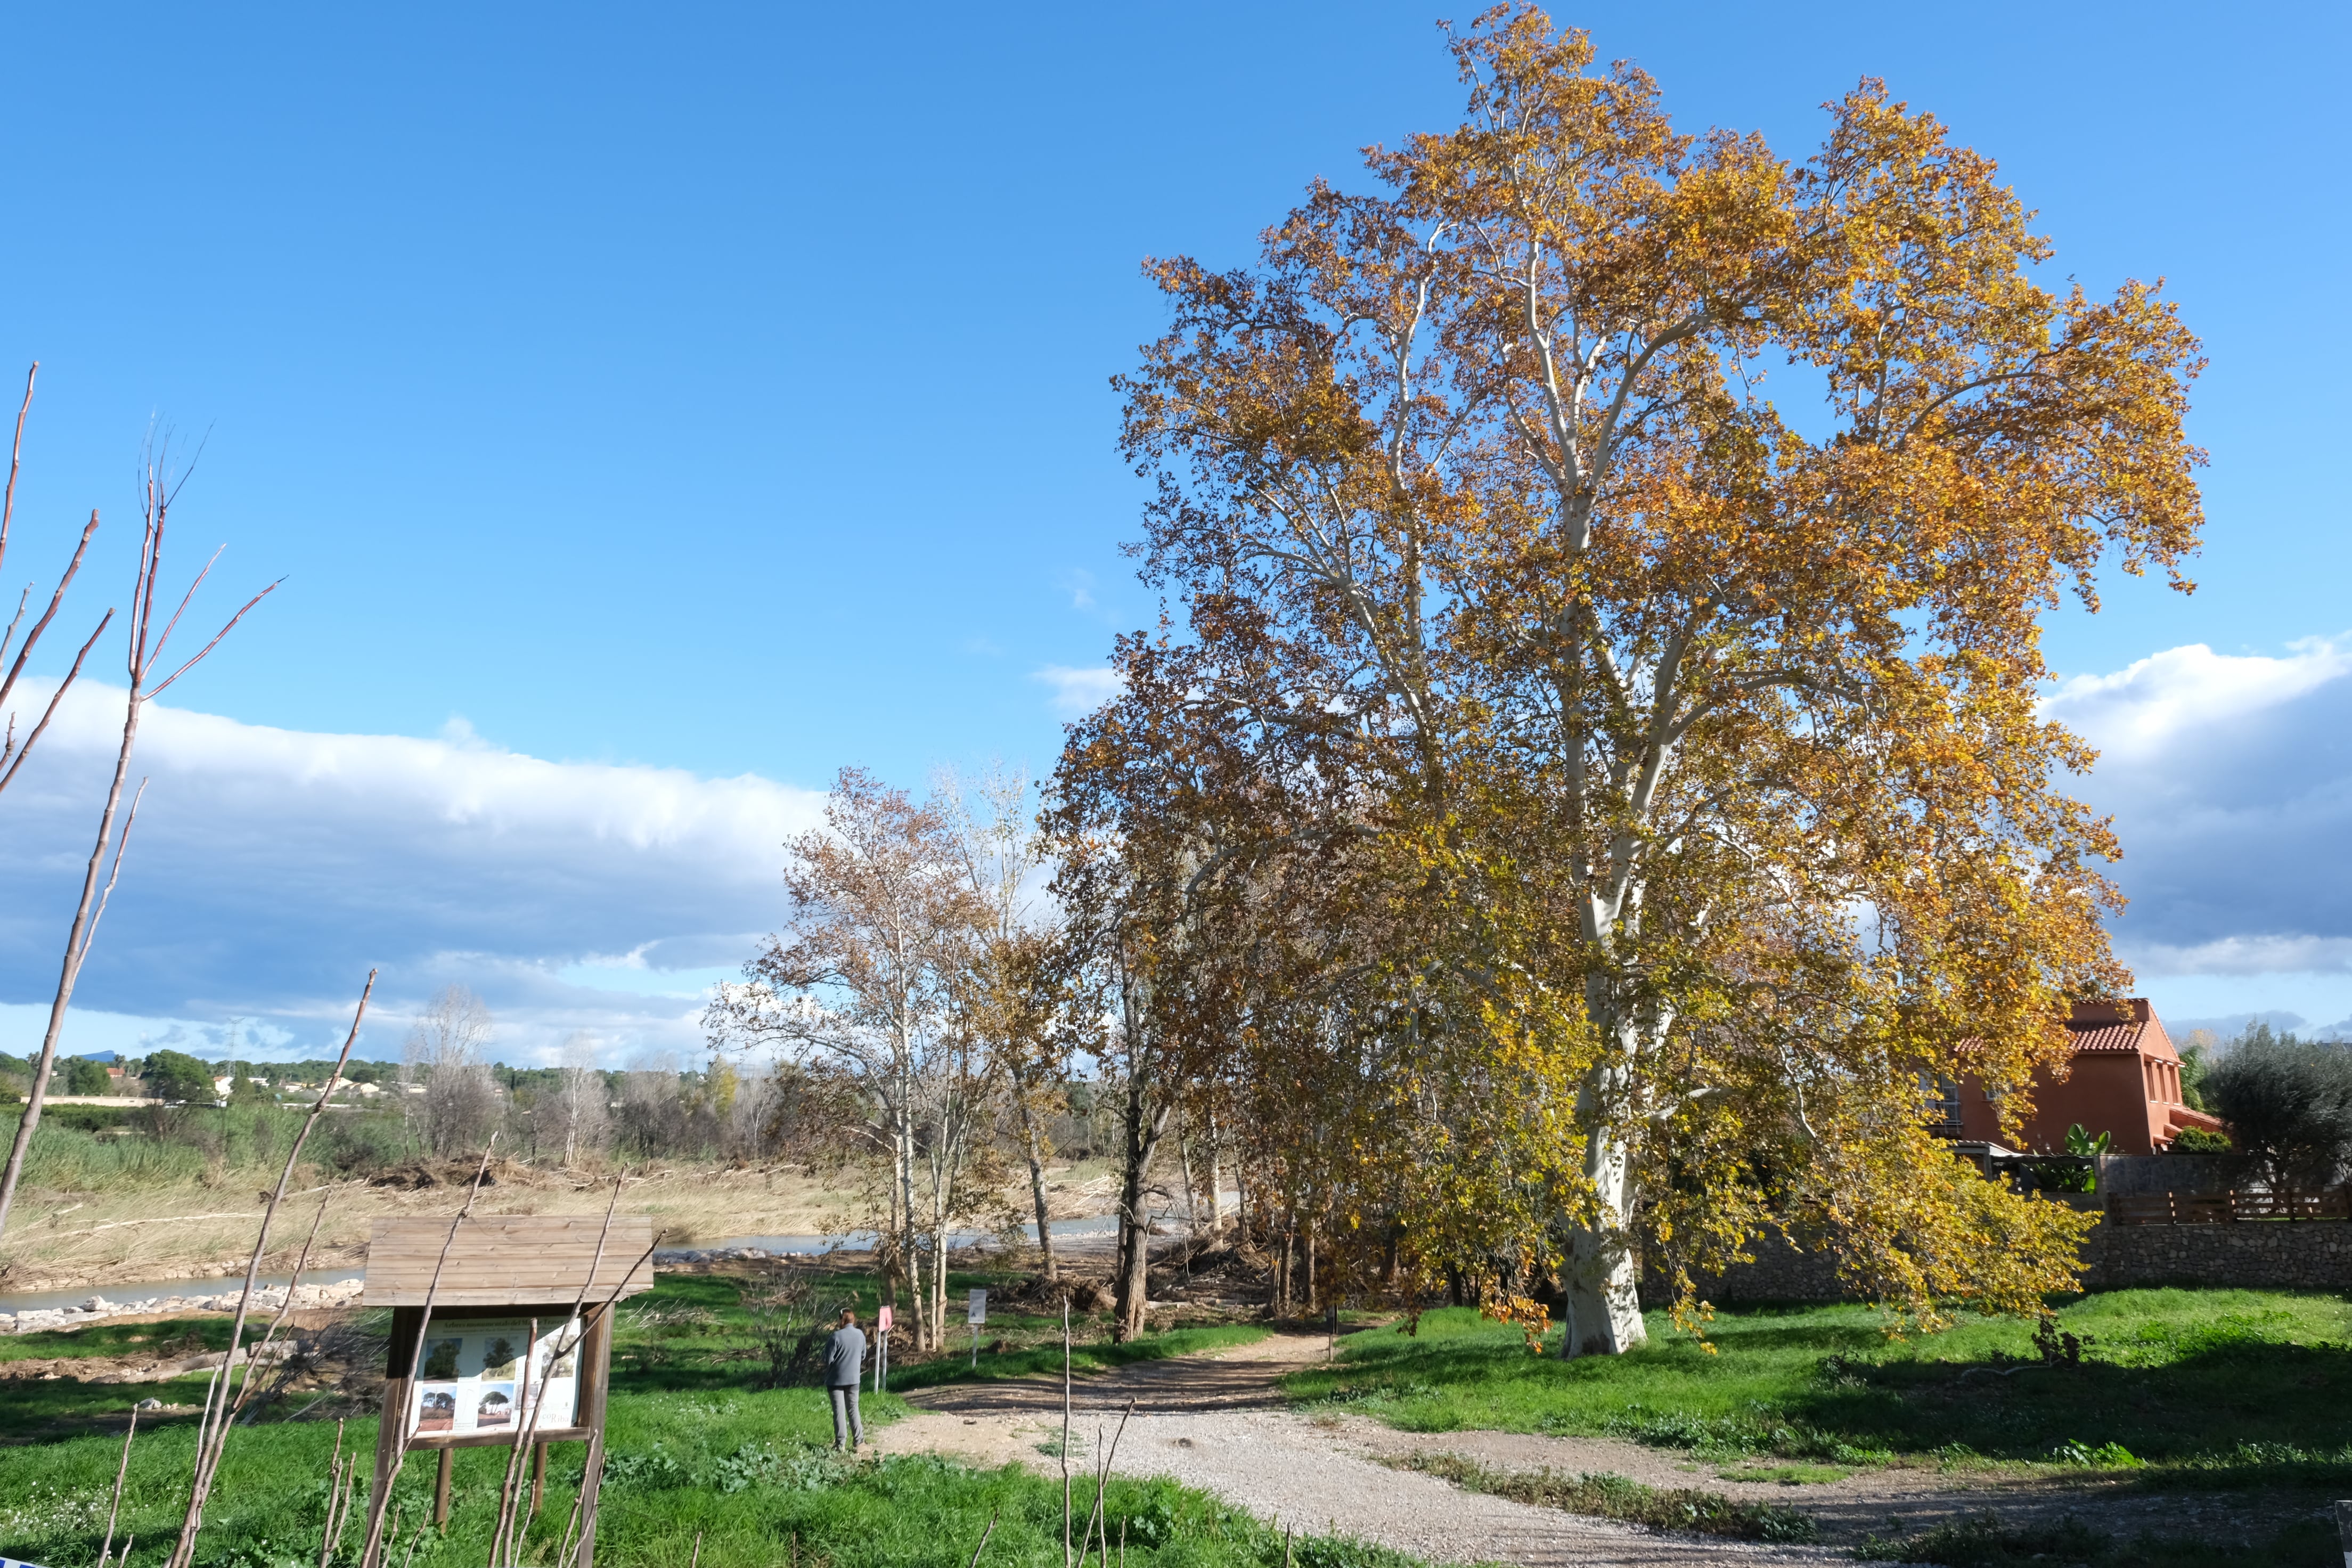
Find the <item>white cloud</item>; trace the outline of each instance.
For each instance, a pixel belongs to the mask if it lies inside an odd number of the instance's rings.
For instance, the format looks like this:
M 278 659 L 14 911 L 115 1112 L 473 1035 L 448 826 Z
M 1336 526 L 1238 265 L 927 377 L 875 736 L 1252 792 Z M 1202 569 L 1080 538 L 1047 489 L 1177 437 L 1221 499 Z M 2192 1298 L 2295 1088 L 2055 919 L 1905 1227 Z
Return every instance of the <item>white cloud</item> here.
M 491 746 L 455 719 L 440 739 L 291 731 L 158 705 L 144 718 L 135 771 L 153 778 L 118 893 L 79 993 L 83 1005 L 168 1030 L 243 1016 L 298 1033 L 306 1047 L 339 1033 L 367 968 L 382 964 L 376 1045 L 395 1047 L 408 1016 L 434 988 L 455 980 L 483 992 L 501 1018 L 501 1047 L 515 1060 L 543 1054 L 572 1029 L 673 1050 L 699 1045 L 699 999 L 714 972 L 732 971 L 780 920 L 782 841 L 821 821 L 823 795 L 752 775 L 711 780 L 678 769 L 552 762 Z M 45 998 L 119 732 L 122 691 L 79 685 L 34 761 L 0 803 L 0 1004 L 35 1005 Z M 13 1050 L 26 1046 L 24 1006 L 0 1009 L 0 1038 Z
M 2114 928 L 2118 953 L 2160 998 L 2168 993 L 2199 1013 L 2261 1009 L 2288 1002 L 2302 1011 L 2342 1006 L 2352 973 L 2352 886 L 2342 874 L 2352 848 L 2352 638 L 2313 638 L 2293 644 L 2284 656 L 2221 655 L 2201 645 L 2167 649 L 2111 674 L 2064 681 L 2044 708 L 2102 750 L 2092 773 L 2069 784 L 2090 805 L 2113 815 L 2124 858 L 2113 873 L 2131 902 Z
M 2153 655 L 2108 676 L 2079 676 L 2064 682 L 2045 704 L 2045 710 L 2113 756 L 2136 760 L 2159 752 L 2177 739 L 2221 721 L 2240 719 L 2287 703 L 2352 671 L 2352 654 L 2336 640 L 2314 638 L 2296 643 L 2289 658 L 2217 655 L 2206 645 L 2189 645 Z
M 1066 718 L 1077 718 L 1101 706 L 1123 689 L 1123 676 L 1109 667 L 1076 668 L 1060 665 L 1048 665 L 1034 672 L 1031 678 L 1053 688 L 1052 706 L 1056 713 Z

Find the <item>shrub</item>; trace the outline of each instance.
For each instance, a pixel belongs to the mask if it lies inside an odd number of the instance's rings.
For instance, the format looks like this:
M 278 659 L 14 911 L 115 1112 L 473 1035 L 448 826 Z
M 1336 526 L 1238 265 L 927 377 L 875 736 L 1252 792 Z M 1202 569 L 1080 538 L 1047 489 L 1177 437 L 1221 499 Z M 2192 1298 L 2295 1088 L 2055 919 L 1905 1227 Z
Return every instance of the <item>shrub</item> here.
M 2185 1154 L 2227 1154 L 2234 1152 L 2234 1146 L 2226 1135 L 2199 1128 L 2191 1127 L 2183 1130 L 2171 1146 L 2171 1152 Z
M 2205 1091 L 2242 1152 L 2260 1162 L 2274 1179 L 2317 1185 L 2330 1183 L 2352 1154 L 2352 1053 L 2341 1046 L 2271 1037 L 2265 1029 L 2247 1037 L 2208 1071 Z

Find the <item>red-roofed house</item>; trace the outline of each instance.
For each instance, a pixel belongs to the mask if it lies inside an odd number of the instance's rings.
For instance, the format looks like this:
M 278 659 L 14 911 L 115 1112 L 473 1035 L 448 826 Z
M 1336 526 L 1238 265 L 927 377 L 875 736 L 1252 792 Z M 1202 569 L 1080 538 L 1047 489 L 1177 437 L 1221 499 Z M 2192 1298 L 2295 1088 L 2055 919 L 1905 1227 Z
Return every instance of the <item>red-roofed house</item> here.
M 2018 1132 L 2028 1151 L 2063 1153 L 2069 1127 L 2079 1123 L 2091 1135 L 2112 1132 L 2115 1153 L 2145 1154 L 2165 1152 L 2187 1127 L 2220 1131 L 2219 1119 L 2187 1106 L 2181 1099 L 2179 1054 L 2147 999 L 2132 998 L 2115 1003 L 2076 1004 L 2066 1024 L 2073 1039 L 2070 1074 L 2063 1080 L 2038 1073 L 2033 1089 L 2034 1110 Z M 1958 1089 L 1958 1136 L 1967 1140 L 2005 1142 L 1992 1105 L 1974 1080 L 1964 1080 Z

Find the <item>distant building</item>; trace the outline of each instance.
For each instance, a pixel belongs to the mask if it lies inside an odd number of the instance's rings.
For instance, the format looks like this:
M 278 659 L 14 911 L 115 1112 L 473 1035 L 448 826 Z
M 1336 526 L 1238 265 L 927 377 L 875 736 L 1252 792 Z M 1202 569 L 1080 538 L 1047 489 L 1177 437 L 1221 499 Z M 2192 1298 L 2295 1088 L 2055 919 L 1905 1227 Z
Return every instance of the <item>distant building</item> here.
M 2111 1132 L 2114 1153 L 2147 1154 L 2166 1152 L 2183 1131 L 2192 1127 L 2219 1132 L 2220 1119 L 2188 1106 L 2182 1099 L 2179 1053 L 2147 1000 L 2132 997 L 2120 1002 L 2075 1005 L 2066 1025 L 2072 1038 L 2068 1074 L 2062 1079 L 2045 1070 L 2036 1074 L 2032 1090 L 2034 1108 L 2016 1135 L 2032 1152 L 2063 1152 L 2067 1130 L 2079 1123 L 2090 1136 Z M 1963 1142 L 2004 1142 L 1994 1105 L 1976 1080 L 1965 1079 L 1945 1092 L 1942 1131 Z

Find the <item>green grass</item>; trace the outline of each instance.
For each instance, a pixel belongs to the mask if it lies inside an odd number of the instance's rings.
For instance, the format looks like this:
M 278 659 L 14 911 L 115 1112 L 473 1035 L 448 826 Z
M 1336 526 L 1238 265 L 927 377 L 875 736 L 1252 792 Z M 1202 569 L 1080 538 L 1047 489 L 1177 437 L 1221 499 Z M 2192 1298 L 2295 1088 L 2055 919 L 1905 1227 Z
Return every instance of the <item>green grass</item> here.
M 1654 1488 L 1614 1474 L 1570 1474 L 1544 1469 L 1533 1471 L 1493 1469 L 1453 1454 L 1416 1455 L 1391 1462 L 1397 1468 L 1439 1476 L 1468 1490 L 1497 1495 L 1516 1501 L 1654 1528 L 1769 1542 L 1808 1542 L 1819 1538 L 1815 1521 L 1792 1509 L 1748 1502 L 1698 1489 Z
M 1852 1469 L 1841 1467 L 1807 1464 L 1786 1464 L 1774 1466 L 1750 1466 L 1717 1472 L 1718 1479 L 1759 1483 L 1776 1483 L 1786 1486 L 1832 1484 L 1843 1479 L 1853 1473 Z
M 85 1427 L 96 1420 L 121 1415 L 144 1399 L 154 1398 L 168 1404 L 201 1404 L 210 1373 L 200 1373 L 158 1383 L 123 1384 L 82 1383 L 64 1376 L 55 1381 L 0 1376 L 0 1445 L 18 1444 Z M 0 1365 L 21 1361 L 147 1354 L 175 1359 L 226 1348 L 229 1321 L 216 1318 L 135 1324 L 101 1322 L 70 1332 L 43 1332 L 0 1336 Z
M 1531 1358 L 1517 1329 L 1485 1322 L 1465 1309 L 1425 1314 L 1417 1338 L 1383 1329 L 1344 1339 L 1338 1365 L 1299 1372 L 1286 1381 L 1295 1398 L 1361 1410 L 1407 1430 L 1493 1429 L 1620 1436 L 1720 1458 L 1753 1455 L 1836 1465 L 2023 1461 L 2103 1469 L 2153 1464 L 2169 1484 L 2352 1484 L 2351 1311 L 2340 1297 L 2273 1291 L 2155 1289 L 2094 1294 L 2059 1308 L 2058 1324 L 2082 1341 L 2079 1364 L 2042 1365 L 2027 1323 L 1975 1320 L 1940 1333 L 1890 1342 L 1871 1310 L 1853 1305 L 1722 1310 L 1710 1328 L 1714 1354 L 1653 1315 L 1650 1345 L 1621 1358 Z
M 977 1472 L 920 1456 L 845 1464 L 830 1455 L 830 1413 L 820 1390 L 751 1388 L 763 1364 L 750 1354 L 734 1279 L 673 1275 L 628 1304 L 617 1338 L 598 1561 L 614 1568 L 673 1568 L 688 1560 L 698 1531 L 708 1568 L 766 1568 L 798 1559 L 802 1568 L 962 1568 L 992 1514 L 999 1519 L 984 1563 L 1040 1568 L 1061 1563 L 1060 1486 L 1017 1470 Z M 199 1568 L 267 1568 L 317 1563 L 332 1423 L 275 1422 L 234 1430 L 198 1557 Z M 62 1564 L 96 1559 L 121 1445 L 120 1436 L 80 1434 L 0 1447 L 0 1554 Z M 1111 1541 L 1125 1528 L 1134 1568 L 1274 1568 L 1283 1561 L 1283 1538 L 1212 1499 L 1166 1483 L 1115 1480 L 1108 1490 Z M 121 1526 L 140 1537 L 140 1562 L 155 1562 L 184 1508 L 194 1431 L 186 1420 L 142 1427 L 134 1450 Z M 426 1534 L 415 1568 L 468 1568 L 484 1561 L 506 1452 L 475 1447 L 456 1452 L 452 1521 L 446 1537 Z M 22 1399 L 0 1419 L 36 1422 L 91 1418 L 144 1397 L 200 1399 L 203 1378 L 191 1396 L 171 1385 L 0 1382 L 0 1397 Z M 183 1325 L 165 1323 L 0 1339 L 0 1356 L 102 1355 L 144 1349 L 129 1337 L 177 1335 Z M 580 1483 L 583 1447 L 566 1444 L 551 1451 L 545 1513 L 527 1542 L 524 1563 L 547 1561 Z M 1312 1537 L 1295 1543 L 1295 1568 L 1412 1568 L 1410 1558 L 1339 1537 Z M 433 1457 L 414 1455 L 394 1493 L 410 1534 L 429 1508 Z M 884 1426 L 908 1408 L 889 1394 L 864 1401 L 868 1424 Z M 372 1454 L 376 1423 L 366 1417 L 348 1423 L 346 1447 Z M 842 1276 L 839 1289 L 870 1310 L 872 1282 Z M 226 1323 L 202 1319 L 185 1326 L 217 1349 Z M 356 1556 L 356 1536 L 346 1536 L 341 1563 Z
M 763 1568 L 790 1560 L 840 1568 L 963 1567 L 992 1516 L 998 1521 L 985 1563 L 1041 1567 L 1060 1562 L 1060 1486 L 1017 1470 L 971 1471 L 924 1456 L 843 1463 L 829 1454 L 829 1416 L 817 1390 L 760 1393 L 614 1394 L 607 1421 L 611 1458 L 601 1511 L 598 1560 L 617 1568 L 675 1568 L 702 1533 L 702 1562 L 713 1568 Z M 233 1432 L 198 1561 L 206 1568 L 267 1568 L 316 1562 L 332 1426 L 293 1422 Z M 53 1563 L 93 1561 L 102 1534 L 120 1440 L 86 1437 L 0 1453 L 0 1552 Z M 1112 1541 L 1124 1530 L 1136 1568 L 1271 1568 L 1282 1561 L 1282 1539 L 1248 1517 L 1167 1482 L 1113 1481 L 1107 1498 Z M 154 1546 L 168 1540 L 184 1508 L 194 1431 L 184 1426 L 139 1439 L 124 1507 L 124 1526 Z M 505 1457 L 503 1449 L 459 1449 L 454 1468 L 453 1517 L 446 1537 L 425 1533 L 418 1568 L 454 1568 L 484 1561 Z M 546 1512 L 530 1534 L 522 1560 L 547 1561 L 580 1481 L 581 1448 L 567 1444 L 551 1460 Z M 1406 1568 L 1408 1558 L 1339 1538 L 1300 1542 L 1298 1568 Z M 394 1491 L 409 1536 L 430 1507 L 431 1457 L 414 1456 Z M 880 1425 L 905 1408 L 889 1395 L 867 1401 L 868 1420 Z M 345 1440 L 371 1451 L 374 1422 L 352 1421 Z M 347 1536 L 341 1562 L 355 1556 L 356 1539 Z

